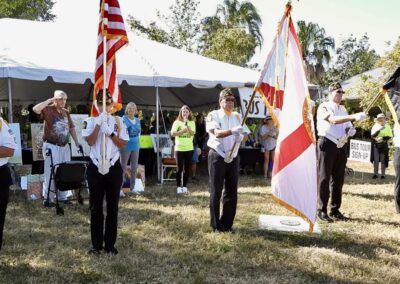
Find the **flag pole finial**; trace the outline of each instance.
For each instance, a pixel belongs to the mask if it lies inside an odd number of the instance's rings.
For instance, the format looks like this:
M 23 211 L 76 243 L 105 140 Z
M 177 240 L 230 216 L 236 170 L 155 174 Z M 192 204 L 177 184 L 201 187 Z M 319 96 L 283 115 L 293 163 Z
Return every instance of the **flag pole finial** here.
M 292 8 L 291 1 L 288 1 L 285 7 L 285 15 L 286 15 L 288 16 L 291 12 Z

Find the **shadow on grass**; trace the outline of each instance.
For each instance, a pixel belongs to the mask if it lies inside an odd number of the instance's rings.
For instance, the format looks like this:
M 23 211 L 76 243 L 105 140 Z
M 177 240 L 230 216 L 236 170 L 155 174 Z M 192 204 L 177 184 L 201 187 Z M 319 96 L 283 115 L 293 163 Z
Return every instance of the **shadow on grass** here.
M 303 234 L 261 230 L 257 230 L 241 229 L 240 233 L 252 236 L 259 236 L 275 242 L 281 246 L 289 248 L 292 247 L 313 247 L 329 249 L 334 249 L 339 252 L 344 254 L 363 259 L 371 260 L 378 260 L 379 258 L 376 252 L 381 249 L 385 249 L 395 255 L 397 254 L 398 249 L 394 247 L 385 245 L 378 241 L 377 243 L 362 243 L 345 236 L 347 235 L 336 231 L 326 232 L 321 236 Z
M 345 195 L 346 195 L 363 198 L 371 200 L 377 200 L 390 201 L 394 201 L 394 196 L 392 195 L 377 194 L 361 193 L 347 192 L 342 193 Z
M 385 178 L 381 179 L 379 175 L 377 179 L 372 179 L 373 174 L 369 172 L 359 172 L 357 171 L 353 174 L 345 175 L 346 183 L 355 184 L 393 184 L 394 182 L 395 176 L 386 174 Z

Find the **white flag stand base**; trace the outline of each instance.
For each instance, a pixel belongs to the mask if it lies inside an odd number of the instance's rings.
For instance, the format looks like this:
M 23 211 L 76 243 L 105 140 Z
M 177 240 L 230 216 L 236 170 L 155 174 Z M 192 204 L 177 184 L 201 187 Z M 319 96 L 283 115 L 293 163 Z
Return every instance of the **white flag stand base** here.
M 292 232 L 304 232 L 309 233 L 309 224 L 300 217 L 290 216 L 285 216 L 265 215 L 263 214 L 259 216 L 259 227 L 262 229 L 277 231 Z M 322 233 L 319 227 L 317 221 L 314 225 L 314 229 L 313 234 L 320 234 Z

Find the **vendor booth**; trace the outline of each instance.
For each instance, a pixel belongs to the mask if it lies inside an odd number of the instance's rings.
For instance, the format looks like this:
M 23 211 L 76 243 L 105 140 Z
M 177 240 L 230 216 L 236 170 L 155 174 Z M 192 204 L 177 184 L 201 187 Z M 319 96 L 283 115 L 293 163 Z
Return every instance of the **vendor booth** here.
M 78 31 L 65 30 L 55 23 L 31 21 L 5 18 L 0 20 L 0 29 L 2 33 L 0 44 L 0 104 L 11 123 L 17 114 L 12 106 L 34 104 L 51 97 L 55 89 L 63 89 L 68 95 L 68 104 L 85 104 L 91 101 L 97 37 L 97 25 L 86 24 Z M 164 109 L 178 109 L 184 104 L 188 105 L 194 110 L 211 110 L 217 105 L 219 89 L 225 87 L 237 88 L 252 85 L 258 78 L 258 72 L 207 58 L 139 37 L 129 32 L 129 45 L 118 52 L 117 59 L 117 71 L 124 104 L 133 101 L 142 109 L 148 108 L 155 109 L 158 133 L 160 106 Z

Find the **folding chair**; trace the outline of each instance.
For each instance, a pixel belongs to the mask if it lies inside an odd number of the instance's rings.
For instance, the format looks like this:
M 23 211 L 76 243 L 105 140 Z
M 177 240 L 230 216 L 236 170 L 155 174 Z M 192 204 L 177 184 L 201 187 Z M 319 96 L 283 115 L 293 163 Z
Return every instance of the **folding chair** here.
M 176 172 L 177 165 L 176 160 L 173 156 L 171 152 L 171 147 L 166 147 L 161 149 L 161 184 L 163 184 L 165 180 L 166 181 L 175 181 L 175 176 L 173 179 L 171 176 L 173 172 Z

